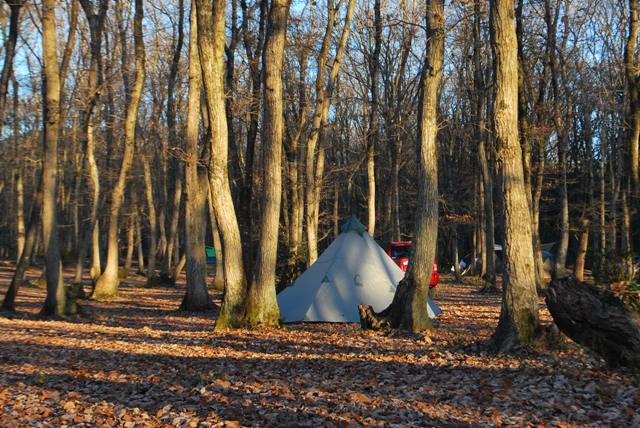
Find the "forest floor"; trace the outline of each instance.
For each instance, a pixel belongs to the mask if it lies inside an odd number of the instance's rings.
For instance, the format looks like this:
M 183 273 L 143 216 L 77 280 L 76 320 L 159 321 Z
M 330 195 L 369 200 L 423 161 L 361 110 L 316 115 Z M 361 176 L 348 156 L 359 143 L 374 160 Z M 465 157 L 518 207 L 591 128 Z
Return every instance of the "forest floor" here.
M 123 282 L 119 298 L 113 302 L 81 302 L 88 315 L 68 320 L 41 320 L 37 315 L 46 291 L 33 285 L 21 288 L 17 302 L 18 314 L 0 316 L 0 426 L 184 426 L 188 427 L 209 426 L 427 426 L 450 427 L 475 426 L 640 426 L 640 379 L 627 371 L 607 369 L 604 363 L 570 342 L 560 350 L 524 349 L 512 355 L 490 355 L 482 347 L 496 326 L 500 303 L 499 294 L 477 294 L 478 284 L 441 282 L 435 299 L 444 311 L 428 341 L 425 337 L 362 332 L 356 324 L 295 324 L 278 330 L 217 333 L 212 330 L 215 311 L 201 314 L 177 312 L 184 289 L 183 282 L 175 288 L 143 288 L 141 277 Z M 10 264 L 0 265 L 0 296 L 4 294 L 13 272 Z M 28 277 L 35 279 L 40 274 L 32 269 Z M 541 317 L 549 323 L 549 314 L 544 310 Z

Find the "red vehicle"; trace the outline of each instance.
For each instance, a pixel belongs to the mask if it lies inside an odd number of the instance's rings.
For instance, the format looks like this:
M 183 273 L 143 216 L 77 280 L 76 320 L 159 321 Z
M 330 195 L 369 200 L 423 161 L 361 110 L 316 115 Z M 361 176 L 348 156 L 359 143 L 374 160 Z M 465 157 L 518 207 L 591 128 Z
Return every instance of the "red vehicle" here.
M 404 272 L 407 270 L 409 262 L 409 258 L 411 250 L 412 241 L 404 241 L 400 242 L 392 242 L 386 247 L 385 251 Z M 436 287 L 439 281 L 439 276 L 436 259 L 434 263 L 432 274 L 429 283 L 431 288 Z

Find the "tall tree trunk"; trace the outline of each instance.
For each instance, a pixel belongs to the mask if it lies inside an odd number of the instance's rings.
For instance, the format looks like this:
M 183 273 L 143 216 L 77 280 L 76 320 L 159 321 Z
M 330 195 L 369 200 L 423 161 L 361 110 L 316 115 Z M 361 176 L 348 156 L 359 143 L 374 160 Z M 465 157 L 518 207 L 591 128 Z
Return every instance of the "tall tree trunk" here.
M 487 156 L 487 149 L 486 145 L 487 137 L 485 133 L 485 112 L 486 94 L 483 70 L 481 60 L 481 22 L 480 1 L 476 0 L 474 4 L 474 27 L 473 31 L 474 43 L 474 76 L 476 91 L 475 113 L 477 126 L 475 133 L 478 146 L 478 157 L 480 165 L 483 195 L 482 202 L 483 210 L 483 240 L 485 247 L 483 254 L 483 276 L 486 286 L 490 289 L 495 289 L 496 285 L 495 264 L 495 229 L 493 195 L 493 179 Z
M 598 267 L 599 278 L 602 274 L 606 263 L 607 245 L 607 232 L 606 209 L 606 159 L 608 139 L 606 130 L 601 133 L 600 144 L 599 180 L 599 210 L 598 214 L 599 222 L 599 244 Z
M 119 252 L 118 239 L 118 219 L 122 203 L 123 203 L 127 177 L 133 160 L 135 145 L 135 135 L 137 119 L 138 107 L 141 96 L 145 78 L 145 53 L 142 29 L 143 13 L 143 0 L 135 0 L 135 13 L 133 29 L 134 37 L 135 65 L 135 75 L 125 122 L 124 153 L 117 181 L 113 190 L 109 215 L 107 261 L 105 269 L 96 284 L 93 295 L 94 299 L 110 299 L 117 294 L 119 284 L 118 267 Z
M 173 54 L 167 86 L 167 104 L 166 119 L 169 139 L 168 143 L 172 148 L 181 147 L 176 129 L 175 118 L 176 114 L 175 103 L 175 90 L 181 53 L 184 40 L 184 0 L 179 0 L 178 33 L 175 49 Z M 170 283 L 175 283 L 174 267 L 172 262 L 176 245 L 177 230 L 180 216 L 180 207 L 182 195 L 183 175 L 181 162 L 176 161 L 171 169 L 174 186 L 171 215 L 168 234 L 167 251 L 162 263 L 162 276 Z
M 80 2 L 89 25 L 90 35 L 90 67 L 88 75 L 88 98 L 85 109 L 81 112 L 82 124 L 82 135 L 84 151 L 85 167 L 89 176 L 89 185 L 91 192 L 91 201 L 90 218 L 85 231 L 79 245 L 74 282 L 78 284 L 82 282 L 85 260 L 90 244 L 92 251 L 90 274 L 91 278 L 94 283 L 101 274 L 98 217 L 100 206 L 100 188 L 99 171 L 95 157 L 95 137 L 96 127 L 94 123 L 94 114 L 101 92 L 102 54 L 101 50 L 103 29 L 109 2 L 105 0 L 100 0 L 98 12 L 91 0 L 81 0 Z
M 636 198 L 640 197 L 640 174 L 639 170 L 640 164 L 639 148 L 640 130 L 640 67 L 638 67 L 638 60 L 636 54 L 636 50 L 638 34 L 638 0 L 629 0 L 629 19 L 628 36 L 626 45 L 624 58 L 629 100 L 628 109 L 628 116 L 627 120 L 629 144 L 629 173 L 632 185 L 633 193 Z
M 139 210 L 135 217 L 135 229 L 137 253 L 138 267 L 138 273 L 141 274 L 146 275 L 144 256 L 144 251 L 142 243 L 142 231 Z
M 549 61 L 551 72 L 551 78 L 554 101 L 553 120 L 558 142 L 558 153 L 560 172 L 559 194 L 560 202 L 560 238 L 556 258 L 556 270 L 561 271 L 565 269 L 569 240 L 569 219 L 567 177 L 567 159 L 569 132 L 570 126 L 567 115 L 563 121 L 561 106 L 560 79 L 564 65 L 559 66 L 556 54 L 558 50 L 557 41 L 557 29 L 560 12 L 560 2 L 557 3 L 554 14 L 552 14 L 550 0 L 545 0 L 545 17 L 549 50 Z M 565 42 L 559 50 L 563 50 Z M 568 94 L 564 94 L 569 102 Z M 566 110 L 571 111 L 569 105 Z M 565 40 L 567 33 L 565 28 Z
M 23 251 L 25 246 L 26 235 L 24 213 L 24 167 L 21 158 L 22 146 L 20 131 L 19 116 L 18 112 L 19 104 L 19 86 L 17 80 L 13 79 L 13 102 L 14 116 L 13 127 L 15 158 L 15 180 L 16 202 L 16 263 L 19 263 Z
M 58 65 L 55 8 L 55 0 L 43 0 L 42 7 L 42 33 L 44 65 L 44 98 L 45 98 L 43 119 L 44 125 L 44 150 L 42 175 L 43 185 L 42 232 L 44 245 L 47 294 L 44 305 L 41 311 L 42 315 L 55 316 L 64 315 L 66 308 L 66 295 L 64 287 L 58 238 L 57 205 L 56 191 L 57 185 L 57 156 L 59 129 L 60 107 L 59 103 L 60 95 L 60 81 Z
M 146 156 L 142 156 L 144 183 L 145 181 L 145 193 L 147 202 L 149 222 L 149 243 L 147 265 L 147 286 L 152 286 L 157 281 L 156 270 L 156 260 L 158 249 L 157 232 L 158 226 L 158 222 L 156 214 L 153 186 L 151 174 L 149 158 Z
M 224 45 L 226 4 L 225 0 L 214 0 L 210 2 L 203 0 L 196 0 L 198 28 L 198 45 L 211 131 L 209 144 L 211 148 L 210 173 L 210 181 L 212 200 L 222 239 L 224 260 L 225 291 L 219 317 L 216 321 L 216 329 L 220 330 L 241 327 L 245 319 L 244 303 L 247 292 L 247 284 L 244 268 L 241 238 L 231 193 L 228 172 L 228 142 L 223 74 L 224 74 Z
M 321 50 L 318 56 L 318 60 L 316 83 L 316 106 L 313 117 L 311 133 L 307 142 L 306 165 L 306 207 L 307 243 L 308 248 L 307 259 L 308 266 L 314 263 L 318 256 L 317 240 L 320 197 L 324 164 L 324 157 L 323 136 L 328 117 L 329 108 L 344 52 L 349 35 L 351 22 L 355 5 L 355 0 L 349 0 L 342 34 L 336 50 L 335 56 L 327 83 L 325 88 L 324 70 L 329 52 L 334 25 L 336 9 L 333 0 L 328 3 L 328 19 Z
M 278 327 L 280 314 L 276 298 L 275 279 L 282 186 L 282 175 L 281 166 L 284 129 L 284 101 L 283 78 L 284 52 L 290 0 L 271 0 L 265 46 L 263 54 L 264 98 L 262 145 L 264 150 L 263 207 L 262 220 L 260 226 L 260 238 L 254 273 L 249 290 L 247 305 L 247 325 L 254 328 L 261 327 Z
M 375 163 L 375 147 L 378 137 L 378 114 L 379 92 L 378 85 L 380 66 L 379 66 L 382 41 L 382 33 L 381 0 L 374 0 L 374 27 L 375 31 L 374 40 L 374 50 L 370 60 L 369 68 L 371 81 L 370 86 L 371 102 L 368 121 L 369 128 L 367 134 L 367 171 L 368 193 L 368 231 L 371 236 L 375 236 L 376 212 L 375 214 L 376 200 Z
M 15 54 L 18 37 L 20 20 L 20 11 L 26 0 L 6 0 L 7 4 L 10 8 L 9 36 L 4 47 L 5 55 L 1 74 L 0 75 L 0 134 L 1 134 L 6 112 L 6 99 L 8 91 L 9 83 L 12 74 L 13 66 L 13 61 Z
M 529 343 L 533 340 L 538 321 L 538 308 L 535 278 L 532 242 L 531 217 L 524 182 L 524 175 L 518 127 L 518 86 L 517 43 L 514 18 L 514 0 L 492 0 L 491 5 L 496 77 L 496 88 L 494 104 L 495 119 L 494 124 L 498 150 L 497 159 L 503 175 L 505 220 L 505 278 L 500 319 L 490 343 L 494 349 L 503 352 L 513 349 L 516 345 Z
M 528 105 L 525 90 L 525 86 L 527 77 L 525 65 L 525 57 L 523 45 L 523 4 L 524 0 L 518 0 L 516 8 L 516 31 L 518 46 L 518 102 L 519 128 L 523 158 L 523 165 L 525 181 L 525 187 L 532 218 L 532 228 L 535 270 L 536 274 L 536 288 L 542 288 L 544 276 L 544 266 L 542 257 L 541 246 L 539 231 L 535 217 L 533 195 L 533 186 L 532 181 L 533 177 L 532 160 L 532 139 L 530 135 L 530 125 L 528 117 Z
M 588 247 L 589 237 L 590 219 L 584 215 L 580 222 L 581 225 L 579 237 L 579 246 L 578 253 L 576 257 L 576 261 L 574 267 L 574 275 L 578 281 L 583 282 L 584 280 L 584 275 L 585 261 Z
M 210 299 L 207 289 L 207 269 L 205 253 L 206 207 L 208 193 L 207 174 L 205 166 L 200 162 L 198 149 L 200 118 L 200 107 L 202 87 L 199 55 L 197 41 L 197 15 L 194 1 L 191 8 L 190 21 L 189 62 L 189 87 L 186 138 L 186 155 L 185 210 L 185 242 L 186 264 L 186 291 L 180 306 L 180 310 L 197 311 L 210 309 L 213 305 Z
M 40 227 L 43 204 L 43 185 L 42 174 L 37 182 L 36 193 L 31 208 L 25 240 L 24 248 L 17 263 L 15 272 L 2 304 L 3 309 L 11 311 L 15 311 L 15 299 L 18 293 L 19 288 L 22 284 L 25 278 L 26 271 L 31 261 L 32 256 L 35 253 L 38 236 L 41 231 Z
M 422 66 L 420 85 L 421 91 L 418 109 L 418 148 L 419 163 L 417 188 L 418 194 L 414 231 L 413 256 L 410 260 L 409 266 L 405 276 L 398 285 L 391 305 L 380 314 L 393 327 L 417 332 L 432 328 L 428 314 L 427 305 L 429 294 L 429 283 L 435 258 L 438 229 L 438 145 L 437 138 L 438 132 L 437 111 L 439 90 L 443 72 L 445 31 L 444 0 L 427 0 L 427 46 L 425 62 Z
M 127 277 L 129 274 L 131 269 L 135 244 L 135 218 L 137 215 L 137 205 L 132 199 L 131 207 L 131 211 L 129 215 L 128 227 L 127 232 L 127 247 L 124 267 L 123 272 L 123 277 Z M 132 195 L 134 194 L 132 191 Z

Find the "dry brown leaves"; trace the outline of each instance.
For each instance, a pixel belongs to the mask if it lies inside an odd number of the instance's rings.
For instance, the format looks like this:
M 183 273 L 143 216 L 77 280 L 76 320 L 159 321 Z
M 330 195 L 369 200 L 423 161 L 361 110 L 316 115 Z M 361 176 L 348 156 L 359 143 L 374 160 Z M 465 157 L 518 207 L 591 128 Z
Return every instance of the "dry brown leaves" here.
M 500 296 L 475 294 L 476 285 L 444 284 L 436 298 L 445 311 L 429 341 L 422 337 L 363 333 L 354 325 L 296 325 L 273 331 L 216 333 L 212 331 L 214 313 L 200 314 L 177 312 L 183 289 L 144 289 L 137 283 L 124 284 L 119 301 L 108 303 L 86 302 L 88 317 L 65 321 L 43 321 L 34 316 L 44 297 L 44 290 L 32 287 L 22 288 L 16 317 L 0 319 L 0 426 L 262 426 L 541 426 L 640 426 L 638 381 L 629 372 L 609 370 L 593 356 L 571 344 L 561 351 L 522 350 L 514 355 L 488 355 L 481 346 L 497 323 Z M 4 293 L 10 272 L 2 267 L 0 292 Z

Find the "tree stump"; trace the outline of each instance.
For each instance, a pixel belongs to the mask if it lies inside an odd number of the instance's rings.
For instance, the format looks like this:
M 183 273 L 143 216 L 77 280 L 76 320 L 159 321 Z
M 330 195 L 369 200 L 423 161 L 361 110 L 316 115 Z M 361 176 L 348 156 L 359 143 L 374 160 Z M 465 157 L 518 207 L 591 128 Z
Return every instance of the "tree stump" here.
M 572 276 L 560 279 L 554 279 L 546 291 L 546 301 L 549 311 L 559 329 L 576 342 L 587 347 L 605 359 L 611 367 L 623 366 L 640 368 L 640 315 L 627 308 L 611 291 L 594 287 L 578 281 Z

